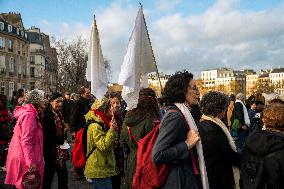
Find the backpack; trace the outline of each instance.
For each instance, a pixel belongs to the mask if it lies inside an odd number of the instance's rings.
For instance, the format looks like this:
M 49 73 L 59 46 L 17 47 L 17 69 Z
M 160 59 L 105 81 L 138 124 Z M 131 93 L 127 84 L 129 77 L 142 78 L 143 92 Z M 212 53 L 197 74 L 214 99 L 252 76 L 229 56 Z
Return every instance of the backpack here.
M 265 159 L 273 156 L 282 151 L 276 151 L 264 156 L 258 156 L 250 153 L 246 150 L 244 150 L 243 153 L 243 158 L 241 168 L 241 177 L 242 189 L 268 189 L 267 181 L 266 180 L 264 164 Z
M 165 183 L 169 174 L 171 169 L 171 165 L 163 164 L 155 164 L 152 159 L 152 150 L 154 146 L 156 140 L 158 136 L 159 132 L 160 123 L 159 122 L 155 122 L 155 127 L 144 137 L 140 140 L 138 142 L 132 134 L 130 129 L 128 129 L 128 132 L 132 141 L 133 140 L 138 143 L 137 156 L 136 168 L 135 173 L 133 179 L 132 189 L 150 189 L 161 188 Z M 168 110 L 167 113 L 170 112 L 180 112 L 177 110 L 172 109 L 174 110 Z M 185 125 L 189 128 L 187 124 Z M 183 119 L 185 119 L 183 116 L 182 114 Z
M 96 120 L 92 120 L 88 122 L 87 122 L 85 126 L 78 131 L 75 138 L 74 145 L 72 152 L 72 163 L 74 168 L 77 169 L 84 169 L 86 162 L 89 157 L 93 152 L 96 148 L 96 146 L 93 147 L 88 154 L 86 154 L 87 150 L 87 134 L 88 126 L 93 123 L 97 123 L 103 128 L 104 128 L 104 124 L 100 122 L 94 121 Z
M 168 174 L 170 170 L 170 166 L 163 164 L 158 165 L 153 162 L 152 157 L 152 150 L 159 133 L 159 123 L 158 125 L 156 124 L 154 128 L 151 132 L 150 132 L 143 138 L 139 141 L 137 141 L 138 143 L 137 156 L 137 160 L 135 174 L 134 173 L 132 188 L 135 189 L 143 189 L 158 188 L 162 186 L 167 178 Z M 132 135 L 131 139 L 134 139 L 133 135 Z

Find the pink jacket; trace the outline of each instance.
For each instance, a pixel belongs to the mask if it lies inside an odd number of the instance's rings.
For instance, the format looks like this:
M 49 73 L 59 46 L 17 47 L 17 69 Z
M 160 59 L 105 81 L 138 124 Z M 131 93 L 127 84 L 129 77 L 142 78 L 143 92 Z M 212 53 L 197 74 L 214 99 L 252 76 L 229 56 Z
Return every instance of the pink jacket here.
M 5 184 L 13 184 L 19 189 L 23 189 L 22 180 L 23 175 L 27 172 L 28 169 L 31 164 L 35 164 L 42 178 L 43 178 L 44 163 L 43 158 L 43 133 L 42 126 L 39 121 L 38 113 L 32 104 L 28 104 L 24 106 L 17 106 L 14 112 L 14 117 L 18 120 L 14 129 L 14 134 L 11 141 L 9 148 L 8 153 L 6 164 L 6 175 Z

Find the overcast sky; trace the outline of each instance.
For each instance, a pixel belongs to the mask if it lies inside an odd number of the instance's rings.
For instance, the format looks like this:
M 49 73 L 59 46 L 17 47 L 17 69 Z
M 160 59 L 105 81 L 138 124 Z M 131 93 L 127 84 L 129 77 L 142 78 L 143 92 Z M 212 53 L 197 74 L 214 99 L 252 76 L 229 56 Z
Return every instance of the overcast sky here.
M 202 70 L 220 67 L 227 67 L 235 69 L 243 69 L 250 68 L 256 70 L 284 66 L 284 1 L 274 0 L 198 0 L 159 0 L 155 1 L 151 0 L 146 1 L 140 0 L 143 6 L 151 40 L 159 70 L 169 74 L 173 73 L 178 70 L 186 69 L 198 75 Z M 95 13 L 100 35 L 102 50 L 105 57 L 111 62 L 113 72 L 112 81 L 117 82 L 118 76 L 123 60 L 139 6 L 138 1 L 128 0 L 109 1 L 105 0 L 45 0 L 0 0 L 0 12 L 16 11 L 21 13 L 25 28 L 33 26 L 39 27 L 44 33 L 61 38 L 71 40 L 80 35 L 89 40 L 92 20 Z

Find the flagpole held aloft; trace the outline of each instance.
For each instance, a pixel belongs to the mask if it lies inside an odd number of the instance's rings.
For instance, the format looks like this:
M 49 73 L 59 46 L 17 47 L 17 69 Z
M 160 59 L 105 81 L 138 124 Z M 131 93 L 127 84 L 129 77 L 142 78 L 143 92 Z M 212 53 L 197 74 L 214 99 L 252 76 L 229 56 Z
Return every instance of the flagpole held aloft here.
M 143 12 L 143 7 L 140 3 L 140 7 L 135 21 L 135 25 L 130 38 L 127 49 L 121 69 L 118 82 L 121 85 L 123 85 L 122 96 L 128 105 L 128 109 L 132 109 L 136 107 L 138 102 L 139 94 L 141 87 L 148 87 L 148 83 L 147 81 L 148 77 L 148 73 L 155 72 L 157 71 L 157 67 L 155 64 L 155 60 L 148 32 L 146 23 Z
M 149 33 L 147 27 L 146 27 L 148 39 L 150 44 L 153 56 L 154 63 L 156 68 L 156 72 L 158 79 L 161 90 L 161 94 L 163 91 L 163 90 L 160 77 L 159 73 L 158 68 L 154 54 L 151 41 L 149 35 Z M 143 13 L 143 17 L 145 24 L 146 22 L 144 15 Z M 139 3 L 143 10 L 143 7 L 141 3 L 139 1 Z
M 99 34 L 95 18 L 95 14 L 94 16 L 94 20 L 93 21 L 90 40 L 90 44 L 88 56 L 88 60 L 86 74 L 88 82 L 89 81 L 91 81 L 91 93 L 93 94 L 100 100 L 102 99 L 107 91 L 108 87 L 108 82 L 106 70 L 103 56 L 100 43 Z

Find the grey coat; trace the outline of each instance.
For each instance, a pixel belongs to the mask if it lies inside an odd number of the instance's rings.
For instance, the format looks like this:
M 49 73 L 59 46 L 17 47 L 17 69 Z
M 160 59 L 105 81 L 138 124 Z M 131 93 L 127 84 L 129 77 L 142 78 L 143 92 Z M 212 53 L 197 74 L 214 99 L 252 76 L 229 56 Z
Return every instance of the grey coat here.
M 158 164 L 169 164 L 173 166 L 169 174 L 167 181 L 162 189 L 198 189 L 202 187 L 201 181 L 199 176 L 195 176 L 192 166 L 192 162 L 190 156 L 188 148 L 185 142 L 187 135 L 188 130 L 181 115 L 181 112 L 167 112 L 163 118 L 161 122 L 161 126 L 159 131 L 159 135 L 154 146 L 152 154 L 153 161 Z M 195 158 L 196 163 L 198 158 L 196 154 Z M 170 107 L 175 109 L 177 107 Z

